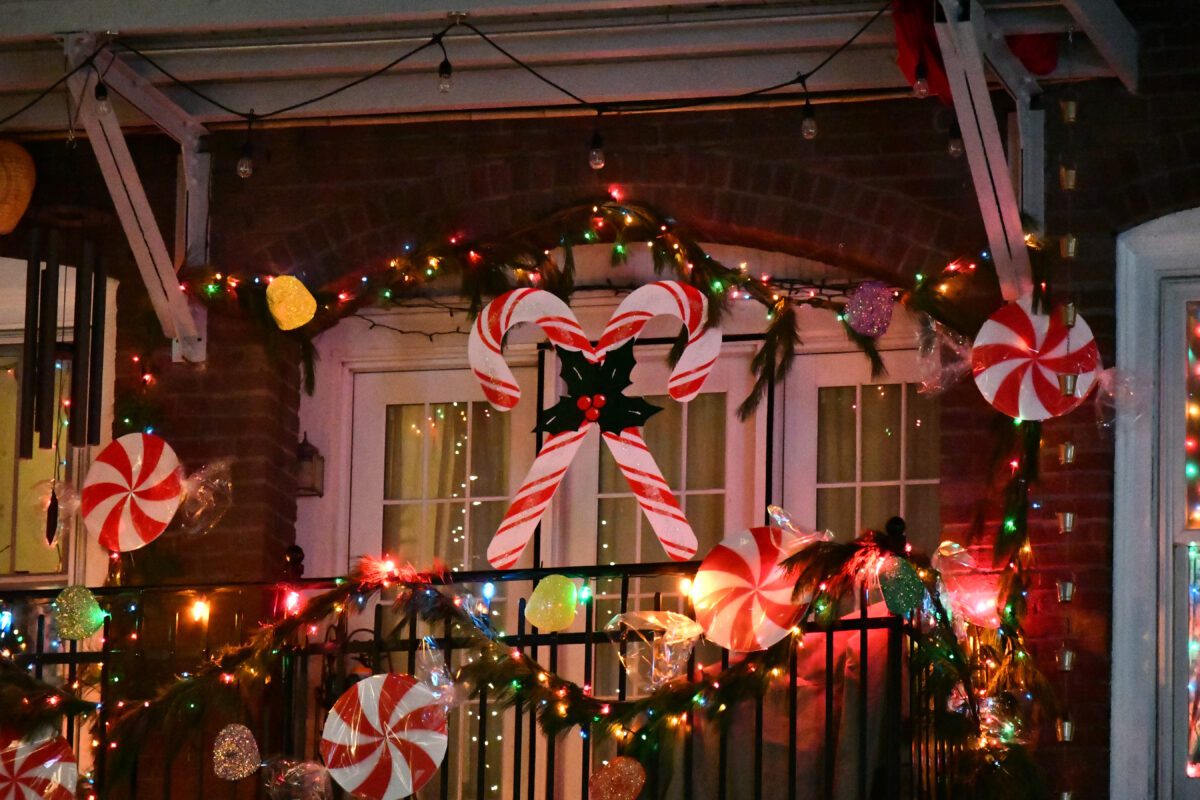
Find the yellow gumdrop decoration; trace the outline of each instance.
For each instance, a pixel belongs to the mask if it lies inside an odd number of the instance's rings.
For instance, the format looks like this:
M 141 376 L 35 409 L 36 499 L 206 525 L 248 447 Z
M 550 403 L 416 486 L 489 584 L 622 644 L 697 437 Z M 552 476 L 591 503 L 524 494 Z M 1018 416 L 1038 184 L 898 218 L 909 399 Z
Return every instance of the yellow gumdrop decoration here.
M 528 601 L 526 609 L 526 619 L 543 632 L 554 632 L 566 629 L 574 622 L 577 613 L 578 597 L 577 587 L 574 581 L 566 577 L 558 575 L 550 575 L 543 579 L 534 589 Z
M 273 278 L 267 287 L 266 294 L 269 310 L 281 330 L 292 330 L 303 326 L 313 319 L 317 308 L 316 300 L 303 283 L 293 276 L 285 275 Z

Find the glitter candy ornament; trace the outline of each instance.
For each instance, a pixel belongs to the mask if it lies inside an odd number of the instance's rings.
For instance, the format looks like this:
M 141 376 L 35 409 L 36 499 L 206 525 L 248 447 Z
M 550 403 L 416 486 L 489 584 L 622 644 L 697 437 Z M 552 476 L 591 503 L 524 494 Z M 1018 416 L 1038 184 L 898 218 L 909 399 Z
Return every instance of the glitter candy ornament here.
M 895 301 L 892 288 L 878 281 L 868 281 L 861 284 L 850 294 L 845 307 L 846 321 L 854 331 L 864 336 L 875 338 L 883 335 L 889 329 Z
M 282 275 L 272 279 L 268 285 L 266 295 L 269 310 L 277 325 L 282 330 L 292 330 L 302 327 L 314 318 L 317 307 L 316 300 L 304 284 L 294 276 Z
M 86 639 L 101 629 L 108 615 L 99 605 L 94 595 L 86 586 L 74 585 L 65 588 L 59 593 L 52 605 L 59 636 L 64 639 L 73 640 Z
M 591 775 L 589 781 L 589 797 L 593 800 L 636 800 L 644 785 L 646 778 L 645 770 L 636 759 L 626 756 L 617 756 Z
M 259 768 L 261 759 L 258 746 L 252 733 L 245 725 L 234 723 L 226 726 L 218 733 L 213 746 L 213 766 L 216 776 L 224 780 L 235 781 L 250 776 Z
M 554 632 L 563 630 L 571 626 L 576 617 L 578 605 L 578 590 L 574 581 L 561 575 L 550 575 L 540 581 L 531 594 L 526 607 L 526 619 L 543 632 Z
M 918 607 L 923 599 L 925 587 L 916 571 L 907 560 L 890 555 L 878 575 L 881 589 L 887 608 L 893 614 L 906 615 Z

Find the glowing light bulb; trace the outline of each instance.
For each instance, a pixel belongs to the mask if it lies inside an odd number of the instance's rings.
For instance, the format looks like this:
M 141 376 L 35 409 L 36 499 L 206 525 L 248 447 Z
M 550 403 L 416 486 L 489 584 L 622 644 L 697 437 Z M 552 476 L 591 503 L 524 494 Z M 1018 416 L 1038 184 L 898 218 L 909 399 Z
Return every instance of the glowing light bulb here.
M 96 103 L 95 110 L 98 115 L 110 115 L 112 112 L 112 107 L 109 98 L 109 93 L 106 85 L 98 79 L 94 89 L 94 98 Z
M 189 610 L 193 621 L 198 622 L 207 622 L 210 615 L 210 605 L 207 600 L 203 598 L 196 599 Z
M 597 129 L 593 134 L 590 142 L 589 157 L 589 166 L 594 170 L 600 170 L 604 168 L 605 164 L 605 156 L 602 133 Z
M 236 173 L 240 178 L 245 179 L 250 178 L 254 171 L 253 150 L 252 145 L 248 141 L 242 146 L 241 153 L 236 165 Z
M 818 134 L 818 126 L 812 106 L 807 101 L 804 107 L 802 120 L 800 128 L 801 134 L 804 139 L 810 141 L 815 139 Z

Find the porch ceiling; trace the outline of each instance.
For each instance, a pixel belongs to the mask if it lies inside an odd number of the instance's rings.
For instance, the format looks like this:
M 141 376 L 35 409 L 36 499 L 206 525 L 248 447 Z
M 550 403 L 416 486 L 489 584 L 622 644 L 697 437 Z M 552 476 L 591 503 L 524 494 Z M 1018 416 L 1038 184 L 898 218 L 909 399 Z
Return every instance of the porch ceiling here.
M 715 3 L 705 0 L 480 0 L 451 7 L 428 0 L 361 0 L 351 5 L 320 0 L 214 0 L 202 4 L 153 0 L 0 0 L 0 117 L 21 106 L 64 72 L 62 37 L 67 32 L 108 31 L 152 57 L 168 71 L 234 109 L 260 113 L 326 92 L 378 67 L 426 40 L 446 23 L 448 11 L 469 10 L 469 20 L 502 46 L 593 103 L 735 95 L 784 81 L 813 66 L 871 19 L 881 4 L 819 0 L 767 0 Z M 515 65 L 468 30 L 457 27 L 445 37 L 456 80 L 451 94 L 438 93 L 436 71 L 442 53 L 431 47 L 376 80 L 279 118 L 323 123 L 381 116 L 501 113 L 568 113 L 584 109 Z M 1128 24 L 1110 0 L 986 0 L 982 4 L 993 40 L 1012 34 L 1081 30 L 1080 44 L 1047 80 L 1115 75 L 1128 78 Z M 809 81 L 812 92 L 855 97 L 908 90 L 896 64 L 892 21 L 886 12 L 849 48 Z M 120 57 L 201 123 L 242 123 L 170 81 L 136 56 L 124 52 Z M 42 103 L 5 126 L 9 131 L 58 132 L 69 120 L 64 96 Z M 116 104 L 123 124 L 138 125 L 148 121 L 129 105 Z M 798 102 L 798 93 L 785 90 L 757 102 Z

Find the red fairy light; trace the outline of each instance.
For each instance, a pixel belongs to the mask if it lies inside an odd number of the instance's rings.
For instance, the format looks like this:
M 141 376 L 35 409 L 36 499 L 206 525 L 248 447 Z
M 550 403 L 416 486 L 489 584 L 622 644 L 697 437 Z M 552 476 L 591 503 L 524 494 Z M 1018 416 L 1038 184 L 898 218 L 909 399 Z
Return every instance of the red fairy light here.
M 609 186 L 608 192 L 610 196 L 614 201 L 621 202 L 624 196 L 624 192 L 620 186 L 615 184 Z
M 302 597 L 297 591 L 291 590 L 286 593 L 284 602 L 285 610 L 288 615 L 293 615 L 299 612 Z
M 350 298 L 350 294 L 344 291 L 339 293 L 337 297 L 340 302 L 347 302 Z

